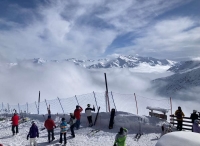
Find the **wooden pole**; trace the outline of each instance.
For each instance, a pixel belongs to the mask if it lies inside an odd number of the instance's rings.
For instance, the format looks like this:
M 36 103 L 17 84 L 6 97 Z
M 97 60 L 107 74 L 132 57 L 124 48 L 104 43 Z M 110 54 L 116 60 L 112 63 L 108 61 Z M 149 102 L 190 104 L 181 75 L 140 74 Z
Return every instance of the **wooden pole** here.
M 20 107 L 18 102 L 18 107 L 19 113 L 20 115 Z
M 106 73 L 104 73 L 105 78 L 106 90 L 106 97 L 108 105 L 108 109 L 110 113 L 110 104 L 109 100 L 108 91 L 107 80 Z
M 138 114 L 138 109 L 136 97 L 136 94 L 134 93 L 136 105 L 137 111 L 137 116 Z
M 59 97 L 57 97 L 61 106 L 64 116 L 65 115 L 64 110 L 60 101 Z
M 98 110 L 98 107 L 96 99 L 95 92 L 93 90 L 93 96 L 94 94 L 95 102 Z
M 47 109 L 47 113 L 48 111 L 48 105 L 46 99 L 45 100 L 46 105 Z
M 38 109 L 36 101 L 35 100 L 36 110 L 36 114 L 38 111 Z
M 39 111 L 40 99 L 40 91 L 39 91 L 38 104 L 38 114 L 39 116 Z
M 172 114 L 172 100 L 170 96 L 170 100 L 171 110 L 171 116 Z
M 8 103 L 8 114 L 10 112 L 10 108 Z
M 28 113 L 28 102 L 27 104 L 27 115 Z
M 78 106 L 79 104 L 78 100 L 75 94 L 75 99 L 76 99 Z
M 111 94 L 115 108 L 115 111 L 117 111 L 115 103 L 112 92 L 111 90 Z

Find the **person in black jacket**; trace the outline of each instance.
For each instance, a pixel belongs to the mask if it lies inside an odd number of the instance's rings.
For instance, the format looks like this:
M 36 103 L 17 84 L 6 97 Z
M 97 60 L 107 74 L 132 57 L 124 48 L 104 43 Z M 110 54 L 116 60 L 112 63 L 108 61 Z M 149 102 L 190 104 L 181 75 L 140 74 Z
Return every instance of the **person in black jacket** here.
M 198 120 L 198 115 L 196 110 L 193 110 L 193 112 L 190 117 L 192 120 L 193 125 L 194 123 L 194 122 L 197 118 Z M 192 131 L 193 133 L 193 129 L 192 127 Z

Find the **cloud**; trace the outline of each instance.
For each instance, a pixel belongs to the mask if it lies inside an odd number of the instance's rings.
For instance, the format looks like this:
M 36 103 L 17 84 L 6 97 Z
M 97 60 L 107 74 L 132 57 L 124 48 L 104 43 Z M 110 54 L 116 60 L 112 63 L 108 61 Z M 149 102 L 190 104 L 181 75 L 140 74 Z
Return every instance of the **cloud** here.
M 2 98 L 2 102 L 7 102 L 11 104 L 15 104 L 19 103 L 24 104 L 27 102 L 32 102 L 37 101 L 38 96 L 38 92 L 41 91 L 41 96 L 42 100 L 47 99 L 54 99 L 58 97 L 63 98 L 72 97 L 78 95 L 95 92 L 105 92 L 105 84 L 104 73 L 107 73 L 108 88 L 110 92 L 111 91 L 119 93 L 143 93 L 144 96 L 152 94 L 145 91 L 150 87 L 149 81 L 159 75 L 154 74 L 142 73 L 135 73 L 128 69 L 89 70 L 76 66 L 70 63 L 65 62 L 61 63 L 50 63 L 42 65 L 35 65 L 28 63 L 19 62 L 19 65 L 13 67 L 8 69 L 1 67 L 0 70 L 0 85 L 1 83 L 0 95 Z
M 167 58 L 168 57 L 175 59 L 177 55 L 182 56 L 192 56 L 200 53 L 199 49 L 200 45 L 199 41 L 200 37 L 198 33 L 200 29 L 199 24 L 198 22 L 188 17 L 180 17 L 178 18 L 170 19 L 157 22 L 156 24 L 148 28 L 147 29 L 145 33 L 139 38 L 135 38 L 137 39 L 133 40 L 134 45 L 126 47 L 127 52 L 132 53 L 130 52 L 134 53 L 138 52 L 141 54 L 147 54 L 145 55 L 153 54 L 159 57 Z M 117 52 L 121 53 L 121 48 L 119 48 Z
M 109 1 L 89 1 L 85 2 L 81 1 L 66 1 L 61 0 L 57 1 L 47 1 L 43 4 L 38 4 L 36 8 L 32 9 L 23 7 L 18 5 L 14 5 L 12 10 L 17 12 L 14 18 L 0 18 L 0 24 L 4 26 L 0 31 L 0 53 L 4 58 L 8 58 L 12 60 L 18 58 L 26 58 L 41 57 L 47 59 L 61 59 L 73 57 L 82 58 L 95 58 L 103 55 L 112 43 L 119 35 L 131 32 L 140 32 L 142 28 L 147 27 L 156 16 L 161 14 L 180 5 L 185 2 L 178 0 L 170 2 L 162 1 L 132 1 L 130 0 L 113 2 Z M 144 47 L 138 42 L 139 48 Z M 120 48 L 125 53 L 126 49 Z M 11 9 L 7 10 L 11 12 Z M 136 46 L 136 52 L 138 52 Z
M 0 67 L 0 83 L 1 87 L 0 91 L 1 101 L 5 106 L 8 102 L 11 105 L 16 105 L 18 104 L 23 105 L 27 103 L 32 103 L 38 100 L 38 92 L 41 91 L 41 101 L 54 99 L 58 97 L 64 99 L 85 94 L 84 98 L 92 98 L 86 93 L 90 93 L 91 96 L 93 91 L 97 93 L 102 93 L 102 98 L 101 100 L 104 104 L 104 93 L 106 89 L 105 84 L 104 73 L 107 73 L 108 90 L 113 92 L 114 99 L 121 102 L 117 103 L 118 109 L 122 110 L 126 110 L 131 101 L 134 105 L 131 105 L 135 112 L 135 105 L 134 93 L 136 93 L 139 109 L 139 114 L 148 114 L 147 111 L 146 106 L 158 107 L 165 108 L 170 108 L 169 97 L 165 97 L 157 95 L 153 88 L 151 88 L 150 81 L 154 79 L 160 77 L 164 77 L 170 74 L 164 73 L 152 73 L 154 72 L 149 73 L 135 72 L 131 70 L 127 69 L 113 69 L 91 70 L 84 69 L 69 63 L 65 62 L 66 63 L 52 63 L 41 65 L 35 65 L 27 63 L 21 63 L 17 66 L 7 69 Z M 194 103 L 198 101 L 198 95 L 196 94 L 199 89 L 197 88 L 189 92 L 185 92 L 181 95 L 188 98 L 192 97 L 191 100 L 185 100 L 185 98 L 180 98 L 178 99 L 174 96 L 172 96 L 173 106 L 173 111 L 178 107 L 176 106 L 181 106 L 185 113 L 189 113 L 194 109 L 192 108 L 198 109 L 198 105 Z M 54 105 L 52 100 L 51 104 Z M 104 109 L 106 107 L 100 107 Z M 130 110 L 130 106 L 128 109 Z

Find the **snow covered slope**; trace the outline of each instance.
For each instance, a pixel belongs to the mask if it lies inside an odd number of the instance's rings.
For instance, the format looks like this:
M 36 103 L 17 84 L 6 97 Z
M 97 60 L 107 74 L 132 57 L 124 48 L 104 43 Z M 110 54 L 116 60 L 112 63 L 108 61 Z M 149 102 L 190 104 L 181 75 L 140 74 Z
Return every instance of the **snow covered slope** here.
M 200 68 L 198 68 L 185 72 L 181 73 L 177 73 L 168 77 L 163 78 L 159 78 L 152 81 L 153 84 L 155 88 L 157 88 L 158 93 L 162 95 L 169 96 L 173 96 L 177 93 L 183 91 L 192 89 L 198 87 L 200 87 Z
M 200 68 L 200 61 L 196 60 L 191 60 L 189 61 L 183 61 L 175 64 L 175 65 L 168 69 L 168 71 L 171 71 L 177 73 L 181 72 L 185 72 L 190 71 L 194 69 Z
M 76 137 L 73 139 L 67 139 L 67 146 L 101 146 L 103 145 L 108 146 L 112 146 L 114 143 L 115 136 L 119 130 L 120 127 L 124 127 L 128 129 L 128 134 L 126 142 L 128 146 L 155 146 L 157 141 L 157 137 L 160 137 L 161 133 L 161 128 L 160 126 L 164 121 L 154 117 L 140 116 L 128 113 L 122 112 L 117 112 L 115 118 L 115 123 L 113 129 L 108 129 L 110 114 L 108 113 L 101 112 L 98 119 L 97 124 L 91 128 L 88 127 L 86 114 L 82 113 L 81 120 L 81 127 L 79 130 L 75 130 Z M 26 139 L 29 129 L 31 125 L 31 121 L 25 122 L 27 123 L 22 123 L 19 127 L 19 135 L 12 136 L 10 125 L 10 121 L 0 121 L 0 143 L 4 146 L 25 146 L 29 145 L 29 141 Z M 45 146 L 49 145 L 54 146 L 59 145 L 59 135 L 60 129 L 59 127 L 55 129 L 55 140 L 49 144 L 47 141 L 47 130 L 40 131 L 40 135 L 37 141 L 39 146 Z M 33 120 L 34 120 L 39 128 L 43 128 L 44 120 L 45 120 L 42 115 L 27 115 Z M 143 134 L 139 140 L 135 142 L 134 137 L 139 130 L 139 126 L 138 117 L 141 124 L 141 131 Z M 56 119 L 63 118 L 63 115 L 59 115 L 59 118 L 52 114 L 52 118 L 59 124 L 59 120 Z M 99 132 L 92 135 L 87 134 L 93 129 L 99 129 Z M 69 121 L 69 115 L 65 115 L 66 120 Z M 67 133 L 67 137 L 71 135 L 69 130 Z M 94 113 L 93 117 L 96 115 Z

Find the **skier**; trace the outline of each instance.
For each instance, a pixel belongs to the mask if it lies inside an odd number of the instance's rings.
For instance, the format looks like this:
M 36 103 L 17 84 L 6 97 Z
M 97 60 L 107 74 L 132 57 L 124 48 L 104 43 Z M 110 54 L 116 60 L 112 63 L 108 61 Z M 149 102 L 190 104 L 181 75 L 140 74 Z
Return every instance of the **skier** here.
M 181 107 L 179 106 L 177 111 L 176 109 L 175 115 L 177 119 L 178 124 L 177 125 L 177 130 L 182 131 L 182 127 L 183 117 L 185 116 L 183 112 L 182 111 Z
M 126 146 L 126 144 L 125 143 L 128 131 L 126 128 L 121 127 L 119 132 L 118 133 L 115 138 L 114 146 Z
M 194 120 L 193 126 L 192 129 L 193 127 L 193 132 L 200 133 L 200 131 L 199 120 L 195 119 L 197 120 Z
M 70 119 L 68 123 L 70 126 L 71 134 L 73 138 L 75 137 L 74 128 L 76 121 L 76 119 L 73 113 L 70 113 Z
M 77 130 L 80 128 L 80 120 L 81 114 L 80 114 L 83 110 L 81 106 L 77 105 L 75 110 L 74 111 L 74 115 L 76 119 L 76 121 L 75 125 Z
M 89 124 L 89 127 L 92 127 L 93 126 L 92 117 L 92 113 L 90 112 L 95 111 L 95 108 L 93 104 L 93 108 L 90 108 L 90 104 L 87 104 L 87 108 L 85 109 L 85 113 L 86 113 Z
M 47 130 L 48 134 L 48 142 L 50 143 L 51 142 L 50 139 L 50 134 L 52 134 L 52 141 L 55 139 L 54 134 L 54 128 L 56 128 L 56 126 L 53 120 L 52 120 L 50 115 L 49 115 L 47 120 L 45 121 L 44 125 Z
M 32 124 L 30 128 L 29 132 L 27 136 L 27 140 L 28 140 L 30 136 L 30 146 L 32 145 L 32 142 L 34 146 L 38 145 L 37 144 L 36 140 L 36 136 L 38 139 L 39 135 L 38 128 L 35 123 L 34 121 L 31 122 Z
M 195 120 L 198 119 L 198 115 L 196 110 L 193 110 L 193 113 L 191 114 L 190 119 L 192 119 L 192 123 L 194 123 Z M 192 130 L 193 132 L 193 127 Z
M 16 112 L 15 114 L 14 112 L 14 115 L 11 120 L 12 122 L 12 132 L 14 136 L 15 134 L 16 133 L 16 134 L 20 131 L 18 131 L 19 117 Z M 16 132 L 15 131 L 16 128 Z
M 60 139 L 59 143 L 62 144 L 62 134 L 64 137 L 64 145 L 66 145 L 67 141 L 66 137 L 67 129 L 67 124 L 65 118 L 61 118 L 63 119 L 60 121 L 62 121 L 60 125 L 60 130 L 61 128 L 60 135 Z

